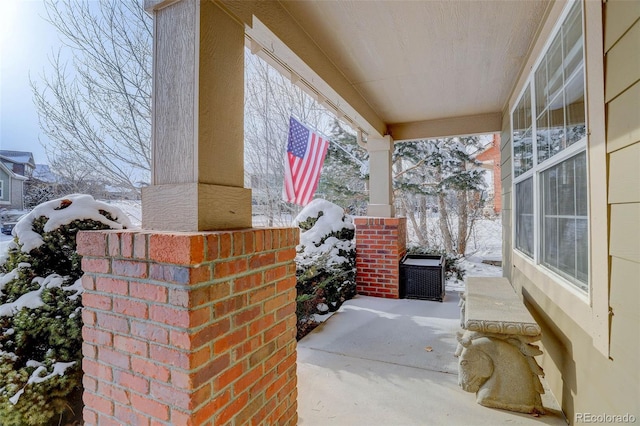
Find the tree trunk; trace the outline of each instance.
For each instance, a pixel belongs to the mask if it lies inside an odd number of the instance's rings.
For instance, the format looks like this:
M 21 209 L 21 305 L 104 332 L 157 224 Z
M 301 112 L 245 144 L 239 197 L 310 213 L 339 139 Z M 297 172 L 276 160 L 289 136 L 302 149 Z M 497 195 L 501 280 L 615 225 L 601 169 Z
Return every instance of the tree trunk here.
M 427 245 L 426 234 L 422 228 L 421 228 L 416 219 L 414 209 L 408 207 L 406 197 L 407 196 L 403 195 L 400 197 L 402 208 L 404 209 L 406 217 L 408 217 L 412 225 L 419 243 L 421 246 L 426 247 Z
M 439 224 L 443 239 L 445 250 L 448 253 L 454 253 L 453 240 L 451 232 L 449 226 L 449 220 L 445 197 L 446 197 L 446 193 L 442 192 L 438 192 L 439 218 Z
M 458 224 L 457 247 L 457 253 L 461 255 L 465 255 L 468 236 L 468 214 L 469 210 L 468 201 L 467 190 L 458 190 L 456 195 L 458 204 Z

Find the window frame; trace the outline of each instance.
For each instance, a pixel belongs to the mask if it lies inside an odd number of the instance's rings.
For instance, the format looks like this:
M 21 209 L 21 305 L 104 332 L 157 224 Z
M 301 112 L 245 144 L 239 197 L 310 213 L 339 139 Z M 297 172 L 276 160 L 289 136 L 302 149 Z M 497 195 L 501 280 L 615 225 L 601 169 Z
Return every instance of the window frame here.
M 515 203 L 518 199 L 516 188 L 518 184 L 532 177 L 533 183 L 533 254 L 531 255 L 518 248 L 515 223 L 518 218 L 514 216 L 513 238 L 512 242 L 514 249 L 523 256 L 531 260 L 538 267 L 543 268 L 549 273 L 555 276 L 560 285 L 572 287 L 588 299 L 591 291 L 591 274 L 589 274 L 587 282 L 583 283 L 587 288 L 586 292 L 580 288 L 582 283 L 576 277 L 570 278 L 543 264 L 541 254 L 543 239 L 541 187 L 542 173 L 584 152 L 586 153 L 586 165 L 588 169 L 589 155 L 587 147 L 589 124 L 586 98 L 587 94 L 585 24 L 585 7 L 578 0 L 567 4 L 543 46 L 526 78 L 523 88 L 515 99 L 514 105 L 510 110 L 511 134 L 512 144 L 511 148 L 513 185 L 514 215 L 519 214 Z M 582 12 L 582 64 L 574 70 L 571 77 L 575 78 L 576 71 L 582 66 L 583 78 L 583 93 L 585 100 L 584 110 L 586 133 L 582 138 L 540 162 L 538 154 L 537 132 L 538 122 L 538 111 L 536 85 L 536 75 L 539 68 L 547 56 L 553 44 L 561 33 L 562 27 L 576 4 L 581 4 Z M 531 167 L 516 177 L 513 121 L 514 113 L 518 108 L 522 99 L 526 96 L 528 91 L 531 115 L 532 163 Z M 568 105 L 563 99 L 563 125 L 566 132 L 566 109 Z M 559 94 L 564 93 L 568 80 L 563 80 L 563 84 L 558 88 Z M 564 53 L 559 69 L 564 73 Z M 589 246 L 586 250 L 590 250 L 591 235 L 588 235 Z M 589 174 L 587 174 L 587 188 L 590 181 Z M 545 105 L 542 111 L 547 110 L 549 106 Z M 560 47 L 564 40 L 560 37 Z M 588 215 L 588 224 L 591 220 Z
M 589 293 L 585 294 L 572 284 L 563 285 L 563 279 L 538 265 L 515 248 L 515 228 L 511 225 L 511 254 L 513 271 L 511 276 L 516 288 L 522 287 L 536 303 L 551 303 L 557 307 L 551 311 L 545 310 L 552 320 L 563 322 L 568 318 L 580 327 L 592 339 L 593 345 L 602 355 L 609 356 L 610 327 L 609 296 L 610 265 L 609 258 L 609 231 L 608 184 L 605 119 L 605 93 L 603 27 L 603 5 L 599 2 L 571 0 L 567 2 L 557 2 L 550 6 L 547 16 L 539 31 L 538 39 L 534 42 L 521 74 L 511 94 L 505 113 L 509 113 L 509 122 L 512 113 L 548 47 L 557 33 L 573 4 L 578 1 L 582 4 L 584 73 L 586 86 L 585 97 L 585 119 L 587 127 L 586 144 L 588 175 L 588 193 L 589 241 L 599 243 L 589 245 Z M 515 178 L 511 179 L 512 201 L 511 224 L 515 224 Z

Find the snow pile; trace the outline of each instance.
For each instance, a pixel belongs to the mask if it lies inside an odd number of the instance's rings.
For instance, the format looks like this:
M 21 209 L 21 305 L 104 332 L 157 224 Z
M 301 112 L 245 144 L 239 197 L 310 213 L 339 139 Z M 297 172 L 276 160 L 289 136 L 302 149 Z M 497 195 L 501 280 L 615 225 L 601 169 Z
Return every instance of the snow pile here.
M 316 261 L 319 256 L 327 256 L 327 266 L 331 267 L 350 262 L 345 255 L 355 251 L 355 243 L 352 235 L 346 239 L 340 234 L 353 234 L 355 230 L 351 217 L 347 216 L 342 208 L 328 201 L 321 199 L 316 199 L 306 206 L 294 220 L 293 225 L 302 228 L 296 261 L 299 265 L 307 266 Z
M 40 204 L 18 222 L 14 228 L 13 234 L 17 236 L 23 252 L 27 253 L 36 248 L 40 247 L 44 242 L 42 236 L 33 230 L 34 220 L 43 217 L 49 218 L 44 225 L 43 232 L 50 232 L 77 219 L 89 219 L 103 224 L 112 229 L 133 228 L 129 218 L 118 208 L 103 202 L 94 200 L 92 196 L 83 194 L 73 194 L 65 197 L 61 200 L 57 199 Z M 111 216 L 113 220 L 108 218 L 105 212 Z

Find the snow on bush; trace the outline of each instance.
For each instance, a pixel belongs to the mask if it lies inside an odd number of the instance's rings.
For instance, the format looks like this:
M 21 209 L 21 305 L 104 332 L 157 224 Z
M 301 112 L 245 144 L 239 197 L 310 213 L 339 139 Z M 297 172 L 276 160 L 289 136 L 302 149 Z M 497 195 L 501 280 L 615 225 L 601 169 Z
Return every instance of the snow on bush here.
M 118 229 L 130 228 L 131 224 L 125 214 L 113 206 L 96 201 L 89 195 L 75 194 L 41 204 L 18 222 L 13 231 L 14 240 L 9 246 L 8 254 L 0 265 L 0 418 L 5 425 L 42 425 L 68 408 L 71 397 L 82 392 L 81 347 L 82 343 L 81 298 L 81 258 L 76 252 L 76 233 L 81 230 Z
M 299 329 L 311 321 L 313 314 L 324 314 L 337 310 L 345 300 L 352 298 L 356 294 L 355 273 L 355 247 L 354 238 L 355 232 L 351 217 L 347 215 L 341 207 L 322 199 L 316 199 L 306 206 L 294 220 L 294 225 L 302 229 L 296 255 L 298 300 L 297 309 Z

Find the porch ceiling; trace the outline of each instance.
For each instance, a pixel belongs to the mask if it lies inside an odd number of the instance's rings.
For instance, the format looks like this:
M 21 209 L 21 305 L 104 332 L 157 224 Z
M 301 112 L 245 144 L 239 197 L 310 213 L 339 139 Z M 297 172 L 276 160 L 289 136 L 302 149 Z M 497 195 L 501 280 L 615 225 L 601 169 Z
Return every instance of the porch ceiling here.
M 280 4 L 346 81 L 349 91 L 355 91 L 385 125 L 396 140 L 411 137 L 444 136 L 438 133 L 465 133 L 467 129 L 489 127 L 492 132 L 500 129 L 500 114 L 519 75 L 530 46 L 551 2 L 545 0 L 405 1 L 365 1 L 281 0 Z M 274 33 L 291 33 L 277 26 L 292 23 L 271 21 L 267 24 Z M 345 91 L 328 81 L 340 96 Z

